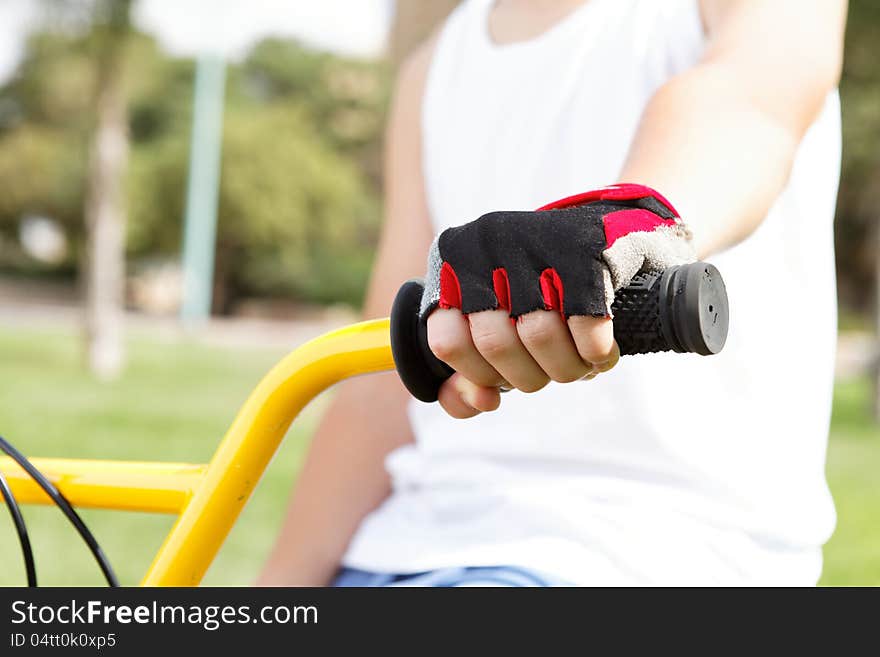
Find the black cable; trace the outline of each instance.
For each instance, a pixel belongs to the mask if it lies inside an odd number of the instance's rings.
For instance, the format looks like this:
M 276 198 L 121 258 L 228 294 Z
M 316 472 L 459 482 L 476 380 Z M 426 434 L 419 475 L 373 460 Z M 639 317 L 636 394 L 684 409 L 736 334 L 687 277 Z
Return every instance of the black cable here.
M 89 548 L 107 580 L 109 586 L 118 587 L 119 583 L 114 572 L 102 550 L 93 535 L 69 502 L 59 490 L 22 454 L 0 435 L 0 449 L 18 463 L 44 491 L 61 510 L 78 532 Z
M 30 587 L 37 587 L 37 577 L 33 553 L 24 519 L 19 506 L 4 475 L 0 471 L 0 491 L 11 516 L 16 529 L 21 547 L 27 578 L 27 585 Z

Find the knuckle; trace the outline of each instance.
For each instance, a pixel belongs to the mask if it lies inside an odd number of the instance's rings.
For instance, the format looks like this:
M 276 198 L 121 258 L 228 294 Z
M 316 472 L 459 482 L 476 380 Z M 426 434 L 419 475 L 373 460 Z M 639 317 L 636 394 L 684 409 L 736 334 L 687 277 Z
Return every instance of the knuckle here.
M 578 352 L 585 361 L 591 363 L 605 362 L 611 358 L 614 343 L 612 330 L 610 324 L 598 324 L 594 322 L 578 325 L 573 325 L 573 333 Z
M 595 337 L 585 341 L 582 350 L 582 356 L 592 363 L 605 362 L 611 357 L 611 342 L 607 341 Z
M 429 330 L 428 337 L 428 344 L 431 351 L 437 358 L 445 362 L 453 361 L 458 359 L 464 354 L 466 347 L 461 340 L 454 335 L 447 332 L 436 331 L 432 334 Z
M 543 314 L 533 313 L 522 315 L 517 323 L 517 331 L 523 343 L 535 347 L 543 347 L 551 345 L 557 337 L 554 330 L 555 327 L 550 318 Z
M 480 329 L 472 331 L 472 337 L 474 344 L 478 351 L 489 359 L 505 356 L 512 350 L 514 343 L 510 336 L 498 330 L 488 329 Z

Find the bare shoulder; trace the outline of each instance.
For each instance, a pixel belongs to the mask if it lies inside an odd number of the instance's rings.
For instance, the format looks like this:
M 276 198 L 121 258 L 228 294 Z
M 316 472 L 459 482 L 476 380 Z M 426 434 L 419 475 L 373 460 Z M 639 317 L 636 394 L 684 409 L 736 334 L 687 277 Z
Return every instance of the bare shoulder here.
M 787 0 L 699 0 L 702 17 L 710 42 L 707 57 L 733 54 L 742 61 L 750 61 L 756 73 L 772 71 L 774 62 L 785 66 L 787 71 L 798 70 L 824 88 L 836 85 L 842 64 L 843 44 L 848 5 L 847 0 L 813 0 L 808 3 L 797 3 Z
M 396 93 L 399 101 L 407 104 L 418 105 L 423 94 L 428 74 L 438 38 L 436 31 L 429 39 L 424 42 L 405 58 L 399 68 L 396 85 Z
M 703 68 L 733 83 L 765 113 L 776 118 L 800 139 L 821 111 L 828 93 L 838 85 L 842 68 L 844 35 L 848 4 L 846 0 L 812 0 L 808 3 L 796 3 L 790 0 L 699 0 L 708 40 L 701 62 Z

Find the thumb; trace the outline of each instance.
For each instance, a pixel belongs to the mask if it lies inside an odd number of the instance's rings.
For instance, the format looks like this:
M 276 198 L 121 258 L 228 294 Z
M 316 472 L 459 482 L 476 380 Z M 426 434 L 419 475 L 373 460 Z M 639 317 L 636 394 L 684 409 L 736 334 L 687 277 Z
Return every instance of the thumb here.
M 472 382 L 459 373 L 455 373 L 443 383 L 439 391 L 438 400 L 443 409 L 451 416 L 458 419 L 472 418 L 482 412 L 488 412 L 496 410 L 500 404 L 500 393 L 498 388 L 481 386 Z

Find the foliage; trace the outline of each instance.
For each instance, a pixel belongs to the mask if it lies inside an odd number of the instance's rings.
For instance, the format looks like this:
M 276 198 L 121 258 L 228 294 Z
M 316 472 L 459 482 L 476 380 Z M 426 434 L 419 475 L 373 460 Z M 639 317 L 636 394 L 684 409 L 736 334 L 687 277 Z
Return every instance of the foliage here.
M 8 228 L 16 223 L 18 218 L 29 213 L 39 213 L 48 215 L 78 230 L 83 201 L 84 171 L 81 165 L 84 158 L 85 145 L 81 139 L 53 126 L 26 124 L 0 138 L 0 185 L 4 190 L 0 198 L 0 218 Z
M 250 290 L 262 290 L 307 297 L 337 298 L 349 301 L 357 298 L 367 274 L 368 261 L 356 261 L 359 255 L 372 251 L 378 212 L 363 178 L 354 164 L 336 151 L 327 148 L 315 131 L 308 129 L 312 122 L 297 107 L 287 103 L 277 103 L 251 111 L 231 110 L 225 123 L 223 173 L 224 184 L 221 192 L 217 274 L 222 277 L 234 269 L 240 272 L 234 282 Z M 342 263 L 359 268 L 355 281 L 332 277 L 335 269 L 345 270 Z
M 358 303 L 363 293 L 379 224 L 379 147 L 389 76 L 381 63 L 346 59 L 306 49 L 294 41 L 270 40 L 258 44 L 245 62 L 229 65 L 224 125 L 217 255 L 217 306 L 228 310 L 241 295 L 285 296 L 309 301 Z M 0 190 L 0 237 L 12 244 L 20 219 L 30 214 L 43 214 L 62 223 L 75 246 L 82 240 L 84 176 L 96 73 L 92 32 L 47 30 L 33 34 L 17 76 L 0 91 Z M 134 34 L 129 42 L 124 61 L 128 100 L 131 153 L 127 183 L 129 258 L 176 257 L 180 250 L 186 191 L 194 70 L 193 61 L 169 58 L 148 35 Z M 77 249 L 72 250 L 65 268 L 78 265 Z
M 840 87 L 843 118 L 843 164 L 837 218 L 836 241 L 841 300 L 856 310 L 865 310 L 865 303 L 872 297 L 866 291 L 871 287 L 880 249 L 880 236 L 878 232 L 878 218 L 880 206 L 880 68 L 877 64 L 877 45 L 880 41 L 880 5 L 874 0 L 850 0 L 844 69 Z

